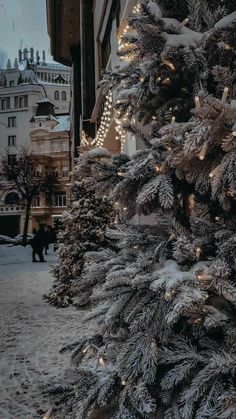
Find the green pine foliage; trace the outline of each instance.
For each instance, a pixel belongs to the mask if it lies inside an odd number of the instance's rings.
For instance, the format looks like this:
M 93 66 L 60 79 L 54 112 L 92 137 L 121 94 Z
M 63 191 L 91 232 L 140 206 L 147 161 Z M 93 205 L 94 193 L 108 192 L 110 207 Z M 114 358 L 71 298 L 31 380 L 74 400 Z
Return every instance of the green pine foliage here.
M 234 1 L 189 0 L 183 1 L 157 1 L 141 0 L 141 5 L 129 19 L 133 30 L 125 35 L 125 45 L 119 53 L 123 62 L 115 73 L 107 73 L 102 84 L 105 89 L 115 89 L 117 95 L 116 112 L 121 121 L 125 118 L 123 127 L 143 142 L 143 148 L 130 158 L 118 157 L 119 164 L 114 166 L 114 162 L 101 163 L 97 172 L 97 189 L 101 190 L 103 185 L 119 208 L 125 212 L 127 222 L 136 214 L 152 216 L 153 226 L 127 224 L 106 230 L 106 237 L 113 246 L 85 253 L 82 280 L 77 284 L 81 300 L 89 292 L 89 300 L 93 308 L 87 315 L 87 321 L 96 321 L 99 326 L 97 334 L 89 338 L 85 337 L 67 349 L 72 351 L 71 368 L 62 379 L 52 385 L 52 408 L 57 410 L 55 418 L 68 417 L 83 419 L 224 419 L 234 419 L 236 415 L 236 162 L 235 39 L 236 9 Z
M 65 307 L 73 303 L 74 298 L 76 295 L 76 283 L 79 279 L 83 270 L 85 253 L 89 251 L 95 251 L 107 245 L 107 241 L 105 237 L 105 231 L 108 224 L 112 222 L 113 218 L 113 207 L 110 200 L 105 196 L 97 196 L 94 190 L 95 183 L 92 178 L 91 171 L 93 164 L 96 164 L 96 157 L 91 157 L 89 152 L 80 158 L 77 165 L 72 174 L 72 181 L 71 192 L 72 202 L 71 206 L 65 213 L 63 217 L 64 230 L 59 234 L 59 238 L 62 243 L 60 247 L 59 256 L 59 262 L 53 271 L 55 279 L 53 287 L 49 293 L 45 298 L 52 304 L 58 307 Z M 81 300 L 81 305 L 85 304 Z

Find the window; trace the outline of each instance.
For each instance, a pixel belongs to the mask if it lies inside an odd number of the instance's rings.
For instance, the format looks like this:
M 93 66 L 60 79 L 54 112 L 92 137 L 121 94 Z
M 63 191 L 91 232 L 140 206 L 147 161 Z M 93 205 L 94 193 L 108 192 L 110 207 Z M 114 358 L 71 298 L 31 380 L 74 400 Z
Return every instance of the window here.
M 61 145 L 60 141 L 54 141 L 52 144 L 52 151 L 55 152 L 60 152 L 61 150 Z
M 16 127 L 16 117 L 8 117 L 8 127 Z
M 57 89 L 54 93 L 54 98 L 55 100 L 59 100 L 59 92 Z
M 38 149 L 39 153 L 41 153 L 45 152 L 45 143 L 41 141 L 42 142 L 38 142 Z
M 15 81 L 14 80 L 10 80 L 10 86 L 14 86 L 15 85 Z
M 8 193 L 5 199 L 5 204 L 8 205 L 18 205 L 19 203 L 19 196 L 18 194 L 14 192 L 10 192 L 9 195 Z
M 16 162 L 16 154 L 8 154 L 8 165 L 14 165 Z
M 62 177 L 68 177 L 68 167 L 67 166 L 63 166 L 62 169 Z
M 10 107 L 10 99 L 8 96 L 7 98 L 3 98 L 1 101 L 1 109 L 4 110 L 9 109 Z
M 38 195 L 34 197 L 33 202 L 33 207 L 40 207 L 40 195 Z
M 69 141 L 67 140 L 62 140 L 61 145 L 62 151 L 69 151 Z
M 23 97 L 19 97 L 19 108 L 23 108 L 24 106 L 24 98 Z
M 66 192 L 59 192 L 54 195 L 54 206 L 59 207 L 66 207 L 67 205 L 66 196 Z
M 15 108 L 20 108 L 27 107 L 28 105 L 28 96 L 21 96 L 19 97 L 15 97 Z
M 57 167 L 53 167 L 52 170 L 52 174 L 54 177 L 58 177 L 58 171 Z
M 66 91 L 62 91 L 62 100 L 66 100 Z
M 9 147 L 14 146 L 16 146 L 16 136 L 14 135 L 12 136 L 8 136 L 8 145 Z

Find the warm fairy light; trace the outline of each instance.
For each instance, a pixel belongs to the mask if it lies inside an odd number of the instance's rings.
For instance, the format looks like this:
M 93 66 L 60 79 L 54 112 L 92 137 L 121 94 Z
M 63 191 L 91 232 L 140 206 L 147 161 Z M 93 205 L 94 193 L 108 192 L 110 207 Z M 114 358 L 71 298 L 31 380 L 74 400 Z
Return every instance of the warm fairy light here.
M 236 131 L 234 131 L 233 130 L 232 135 L 236 137 Z
M 229 88 L 227 87 L 225 87 L 222 95 L 222 102 L 226 102 L 228 96 L 229 90 Z
M 144 77 L 140 77 L 140 81 L 143 82 L 144 81 Z
M 197 277 L 198 280 L 201 281 L 209 281 L 211 278 L 211 276 L 206 274 L 199 274 Z
M 90 346 L 89 345 L 85 348 L 84 348 L 82 352 L 85 354 L 86 354 Z
M 189 21 L 189 18 L 185 18 L 183 22 L 180 23 L 179 28 L 179 29 L 186 25 Z
M 195 105 L 196 109 L 200 109 L 201 107 L 200 100 L 199 96 L 195 96 L 194 101 L 195 101 Z
M 200 247 L 199 247 L 197 248 L 196 249 L 196 258 L 199 259 L 202 253 L 202 251 Z
M 174 71 L 175 69 L 175 67 L 173 63 L 166 59 L 163 59 L 162 62 Z
M 51 409 L 49 409 L 44 416 L 43 419 L 50 419 L 51 417 L 51 413 L 52 413 Z
M 126 385 L 126 381 L 122 380 L 122 385 L 125 386 Z
M 218 217 L 217 215 L 215 218 L 216 221 L 219 221 L 220 219 L 219 215 Z
M 157 165 L 156 167 L 155 165 L 155 169 L 157 173 L 160 173 L 161 171 L 161 165 Z
M 106 95 L 104 109 L 101 119 L 101 123 L 94 141 L 97 145 L 97 146 L 102 147 L 110 126 L 110 124 L 112 120 L 112 93 L 110 90 L 107 96 Z
M 127 209 L 127 207 L 123 207 L 123 210 L 126 211 Z
M 199 157 L 200 160 L 204 160 L 206 155 L 207 150 L 207 146 L 208 145 L 204 144 L 200 152 L 198 157 Z
M 189 197 L 189 209 L 192 210 L 195 206 L 195 195 L 193 194 L 192 193 Z
M 224 49 L 226 50 L 230 50 L 233 48 L 228 44 L 224 43 Z
M 210 173 L 209 176 L 210 178 L 214 177 L 217 172 L 218 172 L 219 168 L 219 166 L 215 167 Z
M 171 83 L 171 81 L 169 77 L 168 77 L 162 81 L 162 84 L 165 85 L 170 85 Z
M 99 364 L 104 368 L 105 367 L 105 363 L 102 357 L 99 357 Z
M 102 147 L 104 143 L 106 137 L 109 130 L 110 125 L 113 118 L 112 107 L 112 93 L 113 92 L 109 91 L 105 104 L 100 126 L 95 139 L 96 144 L 100 147 Z M 118 47 L 119 51 L 123 50 L 128 47 L 130 47 L 130 42 L 124 42 L 122 38 L 131 29 L 127 21 L 123 31 L 123 32 L 119 34 L 118 39 Z M 123 129 L 121 120 L 118 125 L 115 129 L 117 133 L 115 139 L 121 141 L 121 153 L 124 149 L 126 138 L 125 132 Z M 134 6 L 132 13 L 136 14 L 141 11 L 141 6 L 139 3 Z M 128 120 L 128 115 L 126 114 L 122 121 Z M 126 61 L 126 57 L 120 57 L 125 61 Z M 121 103 L 121 100 L 117 100 L 116 103 Z M 141 76 L 141 81 L 145 80 Z M 116 113 L 119 115 L 119 112 Z
M 175 123 L 176 121 L 176 117 L 174 116 L 172 116 L 171 123 Z
M 170 291 L 166 291 L 164 295 L 165 300 L 167 301 L 171 299 L 173 294 L 174 293 Z

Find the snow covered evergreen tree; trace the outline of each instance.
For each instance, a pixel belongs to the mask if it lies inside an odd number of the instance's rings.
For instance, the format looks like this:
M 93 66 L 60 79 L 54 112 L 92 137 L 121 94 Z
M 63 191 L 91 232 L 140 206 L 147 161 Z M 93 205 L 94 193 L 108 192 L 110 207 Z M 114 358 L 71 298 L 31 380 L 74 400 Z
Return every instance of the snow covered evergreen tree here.
M 95 307 L 87 318 L 98 319 L 102 331 L 68 346 L 65 350 L 72 350 L 72 366 L 62 380 L 51 385 L 49 391 L 55 402 L 50 416 L 84 419 L 110 418 L 115 419 L 232 419 L 236 417 L 236 169 L 236 104 L 235 100 L 236 60 L 236 6 L 234 1 L 204 0 L 141 0 L 130 20 L 133 30 L 126 34 L 121 44 L 120 52 L 123 62 L 114 74 L 107 74 L 103 84 L 105 89 L 118 89 L 118 100 L 115 107 L 125 129 L 142 139 L 146 147 L 122 163 L 119 170 L 123 174 L 114 181 L 115 171 L 110 163 L 112 197 L 127 209 L 127 217 L 132 218 L 135 213 L 156 215 L 156 223 L 152 226 L 127 226 L 107 231 L 108 238 L 117 243 L 115 248 L 86 253 L 81 294 L 86 293 L 86 283 L 90 290 L 90 298 Z M 98 180 L 109 185 L 108 165 L 100 165 Z
M 50 303 L 58 307 L 65 307 L 73 302 L 73 298 L 76 294 L 75 282 L 82 273 L 84 262 L 84 254 L 88 251 L 94 251 L 105 245 L 106 241 L 104 234 L 107 226 L 111 221 L 113 208 L 111 203 L 106 196 L 100 197 L 96 195 L 94 188 L 96 183 L 92 175 L 91 170 L 93 165 L 98 164 L 99 159 L 110 156 L 106 149 L 94 149 L 82 155 L 78 160 L 77 164 L 72 173 L 71 185 L 71 196 L 72 202 L 71 206 L 65 213 L 63 217 L 64 230 L 59 235 L 62 242 L 59 254 L 59 263 L 54 269 L 55 281 L 49 295 L 45 296 Z

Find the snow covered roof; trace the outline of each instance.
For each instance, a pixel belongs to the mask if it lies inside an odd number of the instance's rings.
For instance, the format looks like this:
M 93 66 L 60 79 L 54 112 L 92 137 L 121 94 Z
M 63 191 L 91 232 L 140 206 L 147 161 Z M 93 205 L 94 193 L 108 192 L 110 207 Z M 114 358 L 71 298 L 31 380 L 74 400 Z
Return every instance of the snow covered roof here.
M 37 100 L 37 104 L 42 103 L 52 103 L 50 104 L 54 105 L 53 102 L 52 102 L 46 97 L 44 97 L 44 98 L 38 101 Z
M 27 67 L 27 69 L 20 71 L 20 76 L 18 84 L 38 84 L 38 81 L 34 72 L 32 69 L 28 69 Z
M 68 115 L 56 115 L 56 119 L 58 123 L 53 129 L 53 131 L 69 131 L 70 129 L 70 116 Z

